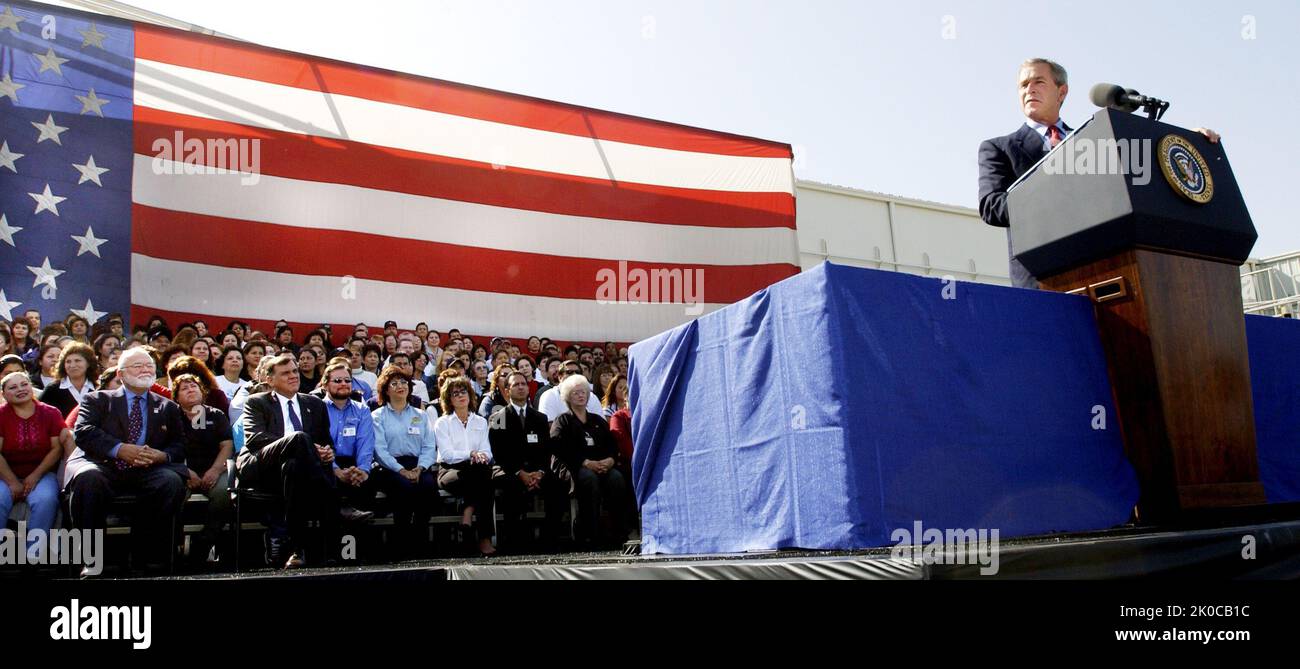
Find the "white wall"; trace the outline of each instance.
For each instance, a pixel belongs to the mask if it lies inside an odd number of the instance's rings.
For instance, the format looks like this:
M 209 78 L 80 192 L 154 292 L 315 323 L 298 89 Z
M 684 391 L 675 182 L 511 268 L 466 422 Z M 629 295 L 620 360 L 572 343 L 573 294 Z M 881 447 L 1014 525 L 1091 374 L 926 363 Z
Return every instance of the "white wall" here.
M 826 260 L 842 264 L 932 276 L 950 275 L 962 280 L 1009 286 L 1005 230 L 983 224 L 976 210 L 799 180 L 796 185 L 797 221 L 801 268 L 808 269 Z

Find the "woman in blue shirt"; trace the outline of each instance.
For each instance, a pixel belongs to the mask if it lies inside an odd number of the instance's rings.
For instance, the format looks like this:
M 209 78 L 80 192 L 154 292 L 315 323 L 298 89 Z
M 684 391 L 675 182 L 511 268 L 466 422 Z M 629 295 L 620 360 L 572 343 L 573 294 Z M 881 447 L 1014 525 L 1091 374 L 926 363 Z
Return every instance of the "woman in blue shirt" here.
M 377 380 L 377 393 L 380 405 L 372 414 L 375 435 L 374 454 L 376 464 L 371 473 L 392 504 L 396 537 L 408 555 L 416 555 L 422 547 L 432 511 L 438 500 L 438 484 L 433 468 L 436 456 L 433 427 L 425 412 L 409 404 L 411 377 L 394 366 L 388 366 Z

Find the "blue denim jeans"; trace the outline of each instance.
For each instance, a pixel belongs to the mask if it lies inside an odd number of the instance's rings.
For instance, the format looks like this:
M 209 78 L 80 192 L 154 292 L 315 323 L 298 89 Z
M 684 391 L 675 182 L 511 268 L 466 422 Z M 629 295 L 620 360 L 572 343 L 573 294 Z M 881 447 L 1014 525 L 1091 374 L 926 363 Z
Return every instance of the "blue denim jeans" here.
M 30 508 L 30 515 L 27 521 L 28 535 L 28 549 L 30 554 L 36 538 L 30 535 L 33 529 L 40 529 L 47 535 L 53 524 L 59 505 L 59 489 L 54 471 L 44 474 L 35 487 L 25 500 Z M 9 486 L 0 483 L 0 520 L 7 520 L 14 504 Z

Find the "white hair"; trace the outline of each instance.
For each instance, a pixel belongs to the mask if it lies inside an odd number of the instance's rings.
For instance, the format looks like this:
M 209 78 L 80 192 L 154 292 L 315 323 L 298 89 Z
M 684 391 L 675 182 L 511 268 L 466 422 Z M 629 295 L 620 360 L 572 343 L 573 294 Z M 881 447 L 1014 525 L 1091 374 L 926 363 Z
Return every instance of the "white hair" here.
M 119 370 L 129 365 L 131 360 L 135 358 L 142 358 L 146 361 L 152 364 L 156 364 L 152 356 L 142 347 L 128 348 L 120 354 L 117 365 Z
M 591 386 L 587 379 L 580 374 L 572 374 L 565 378 L 558 386 L 556 392 L 558 392 L 566 407 L 569 405 L 569 394 L 574 390 L 580 387 L 589 392 Z

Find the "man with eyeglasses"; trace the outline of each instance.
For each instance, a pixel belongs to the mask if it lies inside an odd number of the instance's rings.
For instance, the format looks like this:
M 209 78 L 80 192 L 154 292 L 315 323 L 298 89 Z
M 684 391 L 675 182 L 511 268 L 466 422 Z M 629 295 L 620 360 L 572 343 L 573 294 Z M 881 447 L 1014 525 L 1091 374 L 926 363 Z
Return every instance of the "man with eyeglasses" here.
M 568 410 L 567 404 L 557 391 L 558 385 L 571 375 L 582 373 L 578 361 L 570 360 L 564 362 L 558 371 L 556 385 L 543 393 L 538 400 L 538 410 L 545 414 L 548 421 L 553 421 Z M 599 416 L 602 411 L 599 401 L 595 399 L 595 393 L 588 392 L 587 410 Z
M 132 348 L 121 354 L 117 375 L 122 385 L 116 389 L 89 392 L 82 400 L 73 433 L 77 445 L 66 465 L 67 489 L 72 520 L 76 528 L 98 530 L 106 528 L 109 505 L 116 495 L 134 495 L 139 499 L 133 518 L 132 541 L 140 550 L 147 569 L 158 569 L 168 562 L 172 525 L 179 521 L 181 508 L 187 496 L 183 414 L 178 404 L 149 390 L 156 380 L 155 361 L 144 348 Z
M 374 488 L 369 483 L 374 457 L 375 435 L 370 411 L 353 397 L 351 373 L 347 361 L 337 360 L 327 365 L 324 376 L 328 413 L 335 454 L 333 472 L 339 483 L 340 494 L 351 507 L 370 508 L 374 497 Z M 341 513 L 348 514 L 350 509 L 345 507 Z

